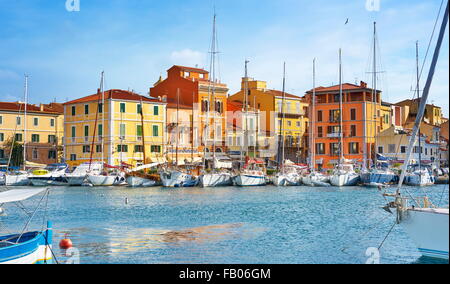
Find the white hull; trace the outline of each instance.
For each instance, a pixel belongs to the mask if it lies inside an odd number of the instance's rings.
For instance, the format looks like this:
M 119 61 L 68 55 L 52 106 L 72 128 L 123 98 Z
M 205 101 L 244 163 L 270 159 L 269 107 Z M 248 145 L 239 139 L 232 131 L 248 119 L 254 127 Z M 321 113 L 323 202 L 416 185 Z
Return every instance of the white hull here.
M 88 175 L 87 180 L 94 186 L 113 186 L 117 178 L 117 176 L 112 176 L 94 175 Z
M 266 180 L 264 175 L 253 175 L 241 174 L 236 176 L 235 175 L 234 181 L 235 179 L 235 184 L 238 186 L 261 186 L 266 185 Z
M 405 184 L 412 186 L 429 186 L 434 185 L 435 181 L 434 177 L 432 176 L 427 172 L 421 174 L 417 173 L 408 174 L 405 178 Z
M 227 173 L 216 173 L 214 174 L 207 174 L 200 176 L 199 181 L 199 182 L 202 187 L 214 187 L 225 186 L 229 186 L 233 185 L 233 179 L 231 174 Z
M 328 177 L 321 174 L 316 173 L 312 173 L 308 175 L 303 177 L 302 178 L 302 183 L 308 186 L 319 186 L 326 187 L 330 186 Z
M 151 187 L 156 185 L 156 182 L 152 180 L 144 178 L 131 176 L 127 178 L 127 184 L 131 187 Z
M 435 258 L 448 259 L 449 245 L 449 209 L 416 209 L 407 211 L 407 216 L 403 219 L 402 224 L 406 231 L 417 246 L 422 255 Z
M 78 176 L 68 176 L 70 175 L 66 176 L 67 180 L 68 180 L 68 184 L 71 186 L 79 186 L 83 185 L 83 184 L 86 179 L 86 175 Z
M 53 258 L 52 255 L 51 250 L 52 246 L 50 246 L 40 245 L 35 251 L 31 253 L 16 259 L 4 262 L 1 262 L 1 264 L 41 264 L 47 262 L 47 263 L 51 263 Z
M 8 186 L 25 186 L 30 185 L 30 180 L 29 180 L 27 175 L 5 175 L 5 185 Z
M 300 184 L 301 182 L 301 176 L 297 174 L 278 174 L 274 177 L 273 178 L 273 183 L 274 185 L 279 187 L 282 186 L 295 186 Z
M 331 185 L 339 187 L 346 186 L 353 186 L 357 185 L 360 179 L 359 175 L 355 173 L 336 173 L 331 176 L 330 181 Z
M 34 186 L 42 187 L 49 186 L 64 186 L 68 184 L 67 182 L 63 181 L 58 181 L 50 179 L 31 179 L 31 184 Z
M 197 184 L 197 180 L 192 176 L 188 174 L 178 171 L 168 171 L 160 174 L 161 179 L 163 187 L 191 187 L 196 185 Z

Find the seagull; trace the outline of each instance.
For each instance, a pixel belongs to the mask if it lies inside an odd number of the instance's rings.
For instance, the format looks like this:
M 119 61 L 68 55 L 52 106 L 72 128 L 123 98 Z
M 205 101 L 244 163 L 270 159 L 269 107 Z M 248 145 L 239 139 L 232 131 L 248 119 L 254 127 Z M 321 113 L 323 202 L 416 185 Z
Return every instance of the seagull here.
M 349 22 L 349 18 L 348 17 L 345 24 L 346 26 Z

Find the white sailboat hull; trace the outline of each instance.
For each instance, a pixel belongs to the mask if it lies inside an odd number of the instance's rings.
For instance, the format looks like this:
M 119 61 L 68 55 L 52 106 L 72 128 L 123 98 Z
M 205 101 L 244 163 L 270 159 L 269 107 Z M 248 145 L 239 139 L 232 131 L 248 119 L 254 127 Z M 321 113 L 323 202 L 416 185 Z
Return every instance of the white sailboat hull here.
M 168 171 L 160 174 L 161 179 L 163 187 L 191 187 L 197 185 L 198 181 L 191 175 L 178 171 Z
M 151 187 L 156 185 L 156 182 L 152 180 L 144 178 L 131 176 L 127 178 L 127 182 L 130 187 Z
M 445 259 L 449 259 L 448 255 L 449 249 L 449 209 L 416 209 L 407 211 L 407 217 L 401 222 L 405 230 L 417 246 L 419 250 L 424 256 Z
M 66 177 L 70 186 L 79 186 L 83 185 L 83 184 L 86 179 L 86 175 L 78 176 L 73 176 L 67 175 Z
M 344 173 L 342 174 L 336 174 L 332 175 L 330 179 L 330 183 L 334 186 L 340 187 L 345 186 L 353 186 L 357 185 L 360 179 L 359 175 L 355 173 Z
M 282 186 L 295 186 L 300 184 L 301 180 L 301 176 L 297 174 L 277 174 L 273 179 L 273 183 L 274 185 L 279 187 Z
M 427 172 L 421 174 L 417 173 L 414 173 L 410 174 L 405 177 L 405 184 L 412 186 L 430 186 L 434 184 L 436 182 L 435 181 L 434 177 Z
M 115 184 L 117 177 L 115 176 L 94 175 L 88 175 L 87 180 L 94 186 L 112 186 Z
M 199 181 L 199 182 L 202 187 L 214 187 L 225 186 L 229 186 L 233 185 L 233 179 L 231 174 L 227 173 L 216 173 L 214 174 L 207 174 L 200 176 Z
M 241 174 L 236 176 L 235 175 L 234 181 L 235 179 L 235 184 L 238 186 L 261 186 L 266 185 L 266 180 L 264 175 L 253 175 Z
M 318 174 L 315 173 L 302 177 L 302 183 L 308 186 L 317 186 L 328 187 L 330 186 L 328 177 L 321 174 Z
M 5 185 L 8 186 L 25 186 L 30 185 L 30 181 L 28 177 L 28 175 L 5 175 Z

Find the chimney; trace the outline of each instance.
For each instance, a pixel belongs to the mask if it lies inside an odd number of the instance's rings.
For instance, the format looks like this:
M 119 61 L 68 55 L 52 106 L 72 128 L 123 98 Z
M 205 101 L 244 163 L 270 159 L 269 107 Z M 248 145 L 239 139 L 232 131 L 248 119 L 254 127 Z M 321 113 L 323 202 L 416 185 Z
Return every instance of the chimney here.
M 44 110 L 44 105 L 42 104 L 40 104 L 40 111 L 43 112 Z
M 362 88 L 367 88 L 367 83 L 363 81 L 362 82 L 361 80 L 360 85 Z

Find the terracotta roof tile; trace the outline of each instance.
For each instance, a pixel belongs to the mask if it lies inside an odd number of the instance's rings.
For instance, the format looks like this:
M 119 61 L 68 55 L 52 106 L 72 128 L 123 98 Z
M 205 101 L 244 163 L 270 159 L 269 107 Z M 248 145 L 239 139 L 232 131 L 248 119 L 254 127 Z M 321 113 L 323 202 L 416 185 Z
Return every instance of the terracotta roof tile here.
M 157 102 L 161 103 L 161 101 L 155 98 L 154 98 L 143 96 L 129 91 L 115 89 L 106 91 L 105 90 L 105 94 L 104 99 L 125 100 L 138 101 L 153 102 L 157 103 Z M 99 94 L 96 94 L 84 97 L 64 103 L 64 105 L 90 102 L 97 101 L 101 99 L 102 99 L 102 93 L 97 93 Z
M 49 104 L 36 105 L 32 104 L 27 104 L 27 112 L 32 113 L 40 113 L 59 114 L 63 114 L 64 110 L 64 108 L 62 104 L 58 103 L 51 103 Z M 25 104 L 22 102 L 0 102 L 0 110 L 9 111 L 19 111 L 23 112 L 25 109 Z

